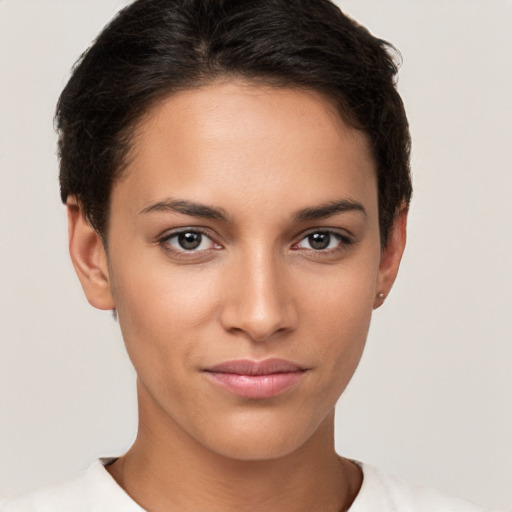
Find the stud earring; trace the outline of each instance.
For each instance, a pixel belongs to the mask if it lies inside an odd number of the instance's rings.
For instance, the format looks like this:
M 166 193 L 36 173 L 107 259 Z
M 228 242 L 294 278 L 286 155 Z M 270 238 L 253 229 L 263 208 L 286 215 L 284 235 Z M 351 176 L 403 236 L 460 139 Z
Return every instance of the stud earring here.
M 385 294 L 381 292 L 379 292 L 377 296 L 378 298 L 382 300 L 383 299 L 385 298 Z

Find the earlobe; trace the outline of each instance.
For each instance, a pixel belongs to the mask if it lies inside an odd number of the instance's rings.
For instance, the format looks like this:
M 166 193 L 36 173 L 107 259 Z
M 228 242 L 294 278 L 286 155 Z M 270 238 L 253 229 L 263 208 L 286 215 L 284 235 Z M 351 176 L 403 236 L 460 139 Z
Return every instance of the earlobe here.
M 107 255 L 101 238 L 91 226 L 75 198 L 70 197 L 66 203 L 68 220 L 69 250 L 72 262 L 87 299 L 92 306 L 102 310 L 109 310 L 114 309 L 115 305 L 111 291 Z
M 389 293 L 396 279 L 401 260 L 406 244 L 406 233 L 408 208 L 404 207 L 397 216 L 390 231 L 387 243 L 381 252 L 376 291 L 376 295 L 374 303 L 374 309 L 380 307 Z

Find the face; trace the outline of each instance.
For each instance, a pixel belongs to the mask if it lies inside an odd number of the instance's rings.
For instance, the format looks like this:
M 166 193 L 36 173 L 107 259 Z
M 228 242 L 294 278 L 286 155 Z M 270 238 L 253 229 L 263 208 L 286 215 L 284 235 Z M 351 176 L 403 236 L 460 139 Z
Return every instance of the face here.
M 214 452 L 240 459 L 274 458 L 295 451 L 333 419 L 334 406 L 353 374 L 361 356 L 376 298 L 384 281 L 379 233 L 375 165 L 365 135 L 345 124 L 328 101 L 311 92 L 229 82 L 176 93 L 153 108 L 140 124 L 127 172 L 113 188 L 109 229 L 108 285 L 130 357 L 137 372 L 141 418 L 157 418 L 161 428 L 179 431 Z

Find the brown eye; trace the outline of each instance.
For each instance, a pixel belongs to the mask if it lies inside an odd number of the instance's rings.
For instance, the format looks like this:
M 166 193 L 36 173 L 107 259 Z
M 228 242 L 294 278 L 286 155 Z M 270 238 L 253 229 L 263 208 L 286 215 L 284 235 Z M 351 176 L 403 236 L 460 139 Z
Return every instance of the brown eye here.
M 182 249 L 187 250 L 192 250 L 196 249 L 201 245 L 202 239 L 202 234 L 195 232 L 187 232 L 181 233 L 177 236 L 177 242 Z
M 162 243 L 168 245 L 173 250 L 179 252 L 198 252 L 216 248 L 219 248 L 212 239 L 202 232 L 194 230 L 185 230 L 165 237 L 161 242 Z
M 331 236 L 330 233 L 322 232 L 317 232 L 319 233 L 314 233 L 308 236 L 308 241 L 310 245 L 313 249 L 319 250 L 323 250 L 328 248 L 331 240 Z
M 333 231 L 326 230 L 324 231 L 319 231 L 311 232 L 301 240 L 297 245 L 298 249 L 303 249 L 317 251 L 327 251 L 339 249 L 352 243 L 349 237 L 345 236 L 340 233 Z

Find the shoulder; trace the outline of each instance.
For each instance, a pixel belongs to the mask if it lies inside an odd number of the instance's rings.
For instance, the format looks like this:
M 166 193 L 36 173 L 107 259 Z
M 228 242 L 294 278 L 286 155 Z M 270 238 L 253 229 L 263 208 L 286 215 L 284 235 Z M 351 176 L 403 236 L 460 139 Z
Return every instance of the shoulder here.
M 0 502 L 0 512 L 113 512 L 143 512 L 143 509 L 134 502 L 117 484 L 106 470 L 104 466 L 104 461 L 98 460 L 87 469 L 71 480 L 55 485 L 40 488 L 32 492 L 15 497 L 6 499 Z
M 447 495 L 428 487 L 417 485 L 387 474 L 378 469 L 368 465 L 358 463 L 363 471 L 363 483 L 359 493 L 351 507 L 349 512 L 372 512 L 376 510 L 384 512 L 485 512 L 483 509 L 460 498 Z

